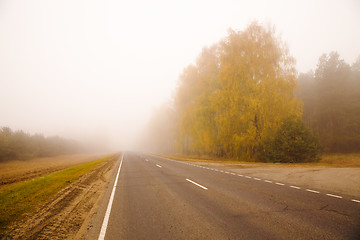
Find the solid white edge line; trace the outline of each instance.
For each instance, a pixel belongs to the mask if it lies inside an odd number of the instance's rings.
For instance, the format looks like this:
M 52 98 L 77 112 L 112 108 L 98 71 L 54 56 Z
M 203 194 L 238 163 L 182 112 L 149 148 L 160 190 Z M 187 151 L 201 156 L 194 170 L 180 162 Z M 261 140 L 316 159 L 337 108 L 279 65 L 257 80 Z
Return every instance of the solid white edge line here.
M 341 199 L 343 197 L 336 195 L 330 194 L 326 194 L 326 195 L 331 197 L 340 198 Z
M 205 190 L 209 189 L 205 187 L 189 179 L 186 179 L 187 181 L 194 184 L 195 185 L 196 185 L 201 188 Z
M 106 212 L 104 218 L 103 222 L 99 235 L 98 240 L 104 240 L 106 233 L 108 223 L 111 211 L 112 205 L 114 199 L 115 193 L 116 188 L 122 164 L 124 155 L 124 153 L 123 152 L 122 156 L 118 171 L 116 176 L 114 184 L 109 201 Z
M 156 165 L 157 167 L 161 168 L 163 167 L 157 164 Z
M 352 199 L 351 201 L 355 202 L 360 203 L 360 200 Z
M 306 191 L 314 193 L 319 193 L 319 191 L 311 190 L 313 189 L 306 189 Z

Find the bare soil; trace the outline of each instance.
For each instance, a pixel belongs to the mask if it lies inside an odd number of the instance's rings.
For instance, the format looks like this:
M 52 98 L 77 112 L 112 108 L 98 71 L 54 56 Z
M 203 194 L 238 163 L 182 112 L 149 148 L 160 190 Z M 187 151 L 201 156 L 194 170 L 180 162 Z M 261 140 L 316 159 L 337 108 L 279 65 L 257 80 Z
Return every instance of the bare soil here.
M 118 156 L 116 156 L 105 162 L 89 173 L 81 177 L 80 179 L 61 191 L 50 201 L 29 216 L 24 217 L 23 221 L 17 223 L 8 230 L 6 239 L 82 239 L 88 229 L 89 224 L 96 210 L 100 200 L 110 180 L 111 175 L 116 163 Z M 77 160 L 81 162 L 81 157 Z

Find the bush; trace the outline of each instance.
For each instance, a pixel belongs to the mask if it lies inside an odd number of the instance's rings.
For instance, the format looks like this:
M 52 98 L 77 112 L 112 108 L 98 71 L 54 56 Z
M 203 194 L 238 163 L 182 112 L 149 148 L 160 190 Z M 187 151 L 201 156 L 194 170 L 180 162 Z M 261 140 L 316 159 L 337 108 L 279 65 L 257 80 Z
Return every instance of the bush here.
M 318 138 L 311 132 L 310 128 L 306 127 L 302 120 L 297 117 L 291 116 L 284 120 L 282 124 L 273 137 L 265 141 L 262 147 L 258 153 L 258 158 L 260 161 L 269 162 L 296 163 L 311 162 L 316 162 L 320 160 L 320 146 Z

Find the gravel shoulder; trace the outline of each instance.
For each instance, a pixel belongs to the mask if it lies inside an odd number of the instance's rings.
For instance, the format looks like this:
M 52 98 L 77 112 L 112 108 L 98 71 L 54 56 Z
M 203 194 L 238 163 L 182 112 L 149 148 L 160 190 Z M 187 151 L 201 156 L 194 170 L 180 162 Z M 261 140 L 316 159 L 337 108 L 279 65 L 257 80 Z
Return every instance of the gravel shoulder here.
M 217 163 L 197 162 L 197 164 L 202 165 L 211 166 L 253 177 L 299 186 L 305 188 L 328 191 L 334 193 L 343 194 L 356 197 L 360 197 L 360 167 L 342 167 L 320 166 L 315 166 L 307 165 L 303 166 L 299 165 L 291 166 L 282 166 L 278 164 L 237 164 Z

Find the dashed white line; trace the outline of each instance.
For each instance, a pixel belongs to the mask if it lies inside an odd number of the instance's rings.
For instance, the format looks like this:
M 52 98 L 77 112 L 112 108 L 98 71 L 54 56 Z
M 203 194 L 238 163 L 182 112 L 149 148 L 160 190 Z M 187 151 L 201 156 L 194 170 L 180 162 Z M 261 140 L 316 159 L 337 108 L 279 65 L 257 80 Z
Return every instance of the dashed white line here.
M 98 239 L 99 240 L 103 240 L 105 237 L 109 219 L 111 211 L 112 205 L 114 198 L 118 180 L 122 164 L 124 155 L 123 153 L 122 156 L 117 174 L 115 180 L 114 184 L 109 201 L 102 225 Z
M 187 179 L 185 180 L 205 190 L 209 189 L 205 187 L 189 179 Z
M 210 170 L 220 172 L 238 176 L 256 180 L 259 181 L 263 179 L 261 179 L 256 177 L 245 176 L 241 174 L 237 174 L 230 172 L 225 171 L 212 168 L 210 168 L 198 165 L 188 163 L 184 163 L 193 166 L 199 167 Z M 206 190 L 207 190 L 207 188 L 189 179 L 186 179 L 187 181 L 192 183 Z M 341 199 L 344 197 L 336 195 L 328 193 L 328 194 L 325 195 L 332 197 Z M 309 189 L 305 189 L 305 191 L 319 194 L 320 192 L 315 190 Z M 302 189 L 300 187 L 291 185 L 290 188 L 298 189 Z M 351 201 L 358 203 L 360 203 L 360 200 L 355 199 L 351 199 Z M 285 184 L 277 182 L 274 183 L 281 186 L 284 186 Z M 272 181 L 268 180 L 264 180 L 262 181 L 269 183 L 273 183 Z M 99 238 L 99 239 L 104 239 L 105 234 L 104 232 L 104 236 L 101 238 L 101 232 Z M 160 168 L 161 168 L 161 166 L 157 164 L 155 165 Z M 103 226 L 104 224 L 106 219 L 104 219 L 104 221 Z M 146 159 L 144 160 L 148 161 L 150 160 Z M 119 171 L 120 173 L 120 169 L 119 167 Z M 110 201 L 112 202 L 111 198 Z M 100 230 L 103 231 L 103 230 L 104 229 Z
M 328 196 L 338 198 L 340 199 L 344 197 L 342 197 L 337 195 L 329 194 L 325 194 Z
M 319 193 L 319 191 L 311 190 L 313 189 L 306 189 L 306 191 L 314 193 Z

